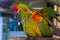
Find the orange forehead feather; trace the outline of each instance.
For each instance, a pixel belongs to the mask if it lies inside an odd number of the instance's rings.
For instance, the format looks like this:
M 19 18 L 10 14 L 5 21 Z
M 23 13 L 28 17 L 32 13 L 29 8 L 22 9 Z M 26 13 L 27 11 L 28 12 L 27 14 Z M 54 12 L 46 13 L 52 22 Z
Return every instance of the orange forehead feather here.
M 18 5 L 16 5 L 11 9 L 14 11 L 18 11 Z

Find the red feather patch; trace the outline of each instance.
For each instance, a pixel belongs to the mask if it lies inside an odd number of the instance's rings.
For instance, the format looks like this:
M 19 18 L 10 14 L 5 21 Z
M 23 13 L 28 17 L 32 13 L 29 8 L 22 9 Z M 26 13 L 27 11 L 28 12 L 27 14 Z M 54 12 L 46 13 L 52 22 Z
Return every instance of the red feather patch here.
M 23 11 L 26 12 L 28 11 L 27 8 L 23 8 Z
M 11 9 L 14 11 L 18 11 L 18 6 L 16 5 Z

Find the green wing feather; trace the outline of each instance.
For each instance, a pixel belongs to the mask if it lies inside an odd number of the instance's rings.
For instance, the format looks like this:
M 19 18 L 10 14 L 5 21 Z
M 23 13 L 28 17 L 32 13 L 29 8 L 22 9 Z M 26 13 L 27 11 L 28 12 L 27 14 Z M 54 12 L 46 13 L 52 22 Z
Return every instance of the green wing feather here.
M 51 37 L 52 35 L 50 29 L 48 25 L 48 22 L 45 20 L 44 20 L 40 22 L 38 21 L 37 20 L 37 25 L 38 25 L 41 31 L 43 36 L 46 37 Z
M 52 17 L 56 19 L 56 20 L 60 22 L 60 20 L 56 17 L 60 15 L 51 8 L 49 7 L 46 8 L 42 8 L 44 9 L 40 10 L 40 13 L 44 16 L 48 18 Z

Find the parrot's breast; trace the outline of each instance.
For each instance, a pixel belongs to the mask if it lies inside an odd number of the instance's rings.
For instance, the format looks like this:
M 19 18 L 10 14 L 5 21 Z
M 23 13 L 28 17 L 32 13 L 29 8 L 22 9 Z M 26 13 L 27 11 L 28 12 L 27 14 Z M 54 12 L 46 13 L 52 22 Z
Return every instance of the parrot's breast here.
M 39 29 L 35 24 L 31 18 L 30 17 L 27 21 L 27 18 L 23 24 L 23 26 L 24 32 L 28 35 L 32 37 L 41 36 L 42 36 L 40 30 Z

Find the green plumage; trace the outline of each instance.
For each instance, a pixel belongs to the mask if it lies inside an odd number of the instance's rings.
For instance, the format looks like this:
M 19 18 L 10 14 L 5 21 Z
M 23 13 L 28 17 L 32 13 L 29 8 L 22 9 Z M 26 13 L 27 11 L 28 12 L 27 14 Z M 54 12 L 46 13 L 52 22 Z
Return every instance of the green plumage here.
M 29 36 L 31 37 L 42 36 L 41 32 L 38 27 L 37 27 L 32 19 L 32 16 L 28 7 L 28 6 L 22 3 L 21 2 L 18 6 L 20 10 L 20 17 L 23 27 L 24 32 Z M 24 8 L 28 10 L 26 12 L 24 9 Z M 36 30 L 36 28 L 37 28 L 37 29 Z
M 60 0 L 45 0 L 45 1 L 55 5 L 60 6 Z
M 60 15 L 51 8 L 49 7 L 45 8 L 44 8 L 41 10 L 40 11 L 42 15 L 48 18 L 52 17 L 56 19 L 56 20 L 60 22 L 60 20 L 58 20 L 57 16 L 58 16 Z
M 44 19 L 44 20 L 40 22 L 39 20 L 35 21 L 38 23 L 35 23 L 32 17 L 32 13 L 30 13 L 30 11 L 28 7 L 29 6 L 27 6 L 24 4 L 20 3 L 18 6 L 20 10 L 20 17 L 23 27 L 24 32 L 29 36 L 32 37 L 43 36 L 41 37 L 46 36 L 48 37 L 51 36 L 51 33 L 49 29 L 47 21 Z M 27 10 L 26 11 L 26 9 L 27 9 Z M 38 16 L 37 15 L 37 17 L 38 17 Z
M 28 16 L 26 15 L 29 15 L 30 11 L 30 10 L 27 5 L 26 7 L 26 4 L 20 3 L 19 5 L 18 3 L 18 8 L 20 8 L 20 18 L 23 19 Z M 27 11 L 25 13 L 24 9 L 24 7 Z
M 41 21 L 41 22 L 37 20 L 37 24 L 41 31 L 43 36 L 46 37 L 51 37 L 52 36 L 48 23 L 45 19 Z

